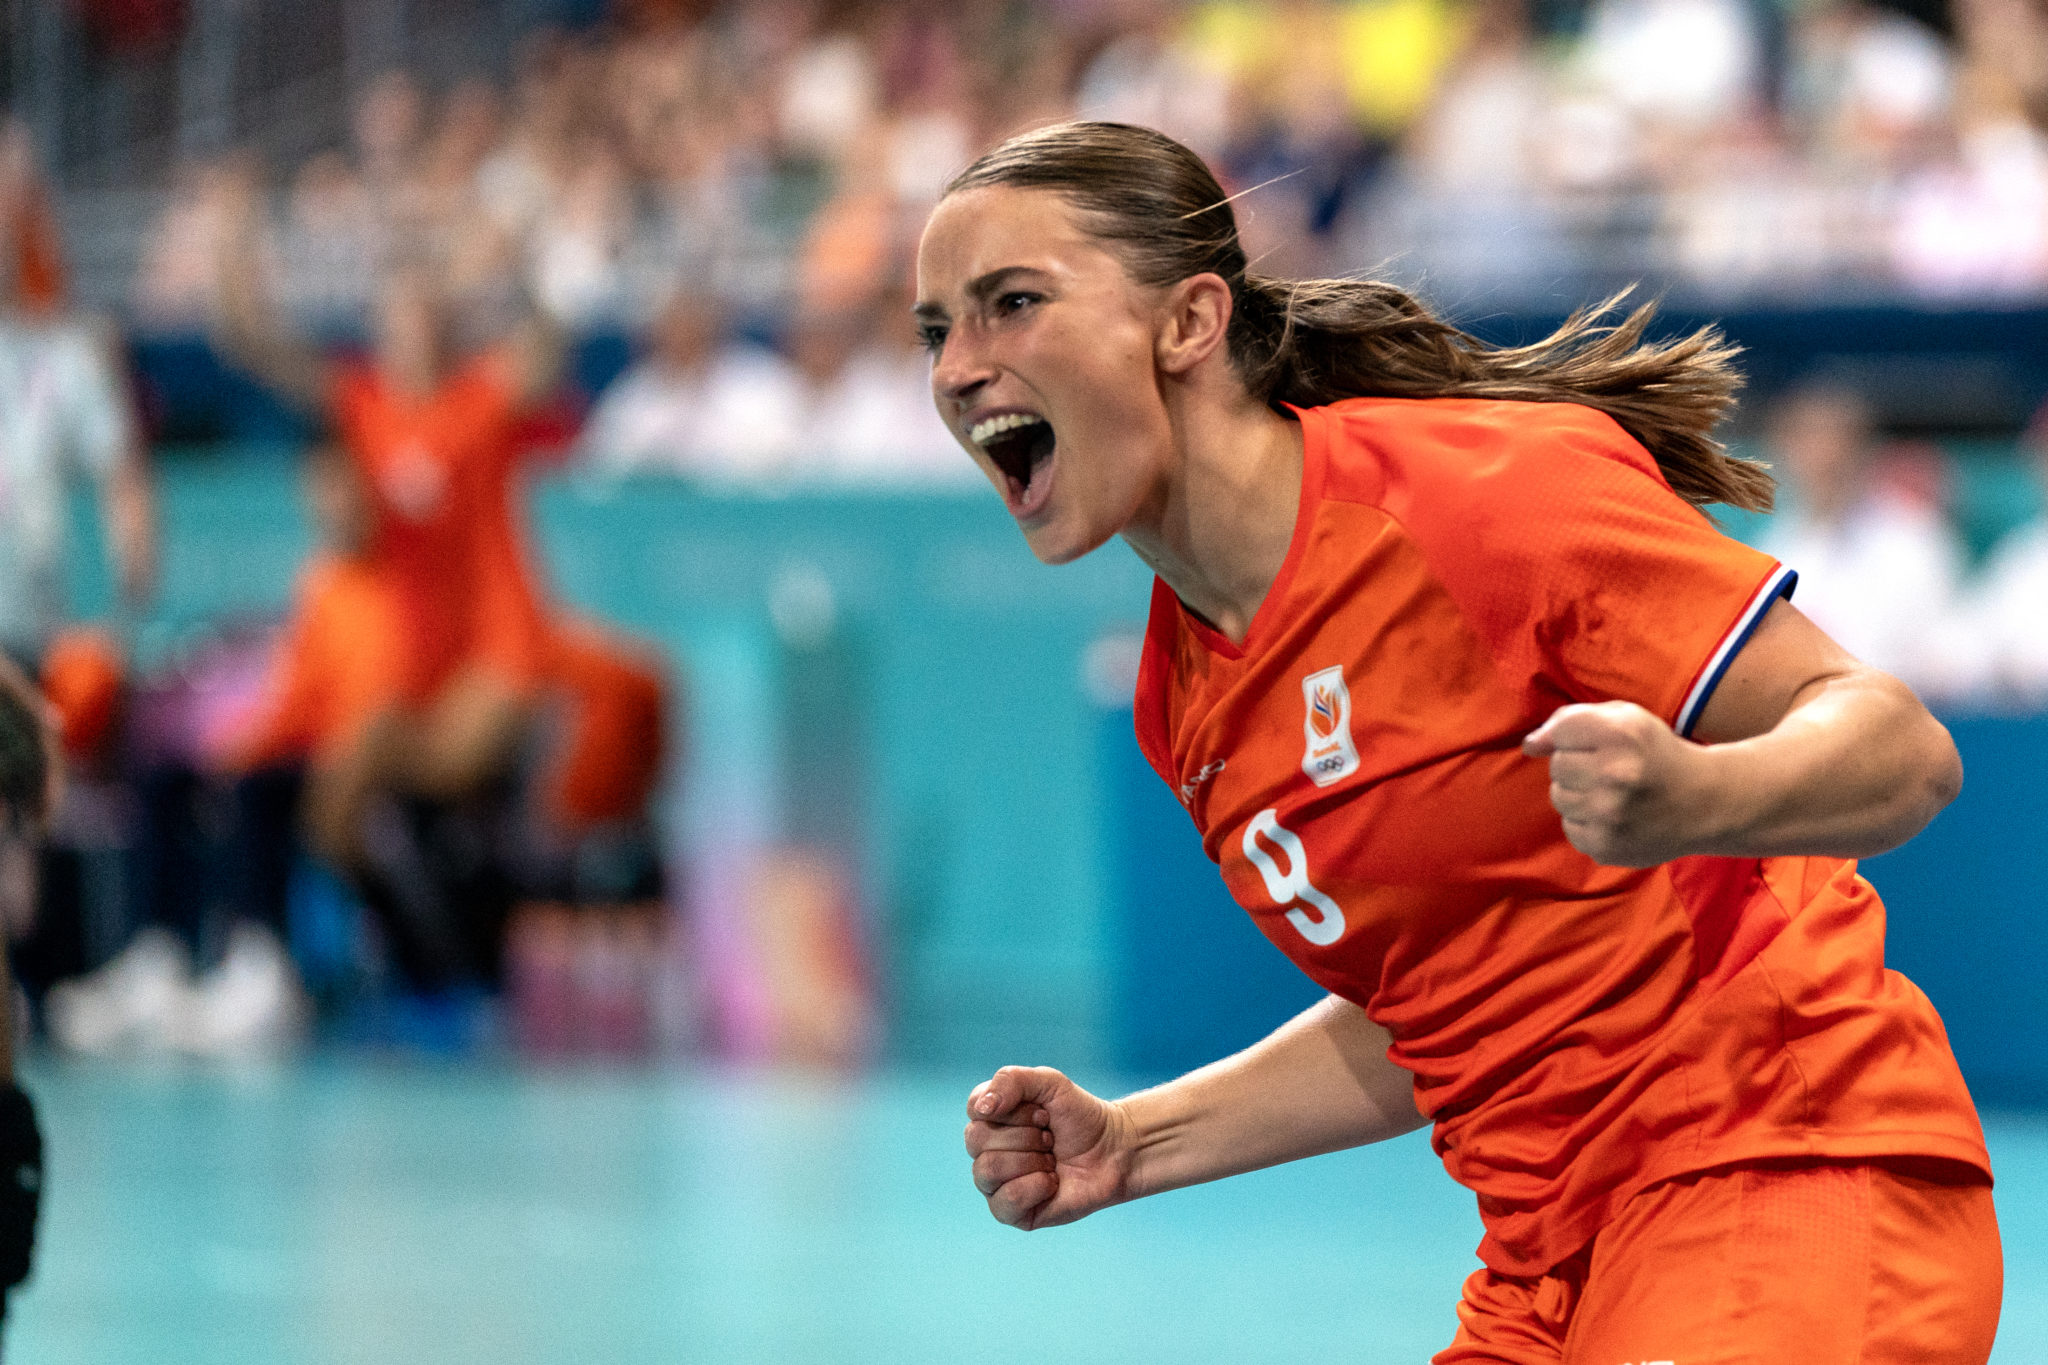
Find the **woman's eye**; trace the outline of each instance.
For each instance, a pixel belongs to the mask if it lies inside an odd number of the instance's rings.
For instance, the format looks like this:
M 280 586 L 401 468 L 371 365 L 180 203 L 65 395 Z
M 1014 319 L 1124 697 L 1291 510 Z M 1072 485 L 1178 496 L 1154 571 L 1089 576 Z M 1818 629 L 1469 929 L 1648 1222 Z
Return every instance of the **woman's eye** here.
M 946 338 L 944 329 L 928 326 L 919 328 L 917 332 L 918 340 L 925 350 L 935 354 L 941 349 Z
M 999 296 L 996 301 L 997 312 L 1003 314 L 1014 313 L 1039 300 L 1037 295 L 1025 292 L 1011 292 Z

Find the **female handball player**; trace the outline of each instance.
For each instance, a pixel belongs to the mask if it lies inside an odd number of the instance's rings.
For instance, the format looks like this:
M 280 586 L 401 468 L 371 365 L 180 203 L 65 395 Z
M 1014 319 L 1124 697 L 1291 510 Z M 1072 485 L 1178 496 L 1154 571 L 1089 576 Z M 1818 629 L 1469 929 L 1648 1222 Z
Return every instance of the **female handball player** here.
M 919 305 L 939 412 L 1003 497 L 1036 556 L 1063 564 L 1120 535 L 1157 573 L 1135 704 L 1140 747 L 1186 806 L 1236 900 L 1328 997 L 1249 1050 L 1113 1102 L 1044 1067 L 1004 1067 L 970 1094 L 966 1135 L 975 1183 L 998 1220 L 1027 1230 L 1066 1223 L 1120 1201 L 1400 1134 L 1428 1122 L 1447 1171 L 1476 1194 L 1486 1231 L 1441 1362 L 1964 1364 L 1988 1357 L 2001 1298 L 2001 1259 L 1982 1132 L 1935 1010 L 1882 960 L 1884 909 L 1852 860 L 1900 845 L 1957 794 L 1962 770 L 1950 738 L 1905 686 L 1848 656 L 1790 605 L 1792 570 L 1716 532 L 1702 505 L 1768 506 L 1770 477 L 1713 440 L 1735 385 L 1730 351 L 1712 332 L 1651 343 L 1644 309 L 1615 324 L 1585 313 L 1539 344 L 1496 350 L 1449 326 L 1399 289 L 1365 280 L 1277 281 L 1250 273 L 1226 194 L 1197 157 L 1164 135 L 1083 121 L 1008 140 L 957 177 L 931 216 L 919 250 Z

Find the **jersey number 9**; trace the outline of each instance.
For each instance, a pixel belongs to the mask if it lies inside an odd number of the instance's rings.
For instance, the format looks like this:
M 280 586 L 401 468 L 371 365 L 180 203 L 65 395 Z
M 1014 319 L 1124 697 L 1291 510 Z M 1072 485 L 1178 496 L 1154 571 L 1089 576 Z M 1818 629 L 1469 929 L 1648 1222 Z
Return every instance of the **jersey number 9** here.
M 1316 946 L 1327 946 L 1339 940 L 1346 928 L 1344 914 L 1336 902 L 1311 883 L 1304 846 L 1297 835 L 1279 824 L 1276 811 L 1269 808 L 1255 816 L 1245 829 L 1241 845 L 1246 858 L 1258 869 L 1274 902 L 1285 909 L 1286 918 L 1307 941 Z M 1286 872 L 1260 842 L 1262 838 L 1284 853 L 1289 863 Z

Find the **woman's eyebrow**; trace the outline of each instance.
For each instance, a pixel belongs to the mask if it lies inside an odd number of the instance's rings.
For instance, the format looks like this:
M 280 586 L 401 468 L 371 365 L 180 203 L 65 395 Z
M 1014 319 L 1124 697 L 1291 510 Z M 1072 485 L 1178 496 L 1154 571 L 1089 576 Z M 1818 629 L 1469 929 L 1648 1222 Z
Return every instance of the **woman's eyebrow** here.
M 977 302 L 985 302 L 1001 293 L 1019 277 L 1042 279 L 1045 273 L 1029 266 L 1004 266 L 980 275 L 966 285 L 965 292 Z M 948 312 L 943 305 L 935 301 L 921 301 L 913 306 L 912 315 L 920 321 L 944 321 Z
M 1001 293 L 1016 276 L 1043 277 L 1043 272 L 1026 266 L 1006 266 L 987 272 L 967 284 L 967 293 L 979 301 L 984 301 Z

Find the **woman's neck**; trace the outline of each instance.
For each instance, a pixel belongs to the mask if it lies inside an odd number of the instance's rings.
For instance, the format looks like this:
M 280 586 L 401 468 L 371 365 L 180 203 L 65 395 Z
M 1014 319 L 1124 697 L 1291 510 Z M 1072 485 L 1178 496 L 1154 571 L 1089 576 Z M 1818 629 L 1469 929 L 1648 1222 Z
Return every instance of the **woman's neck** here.
M 1241 644 L 1283 565 L 1298 516 L 1303 467 L 1301 425 L 1237 391 L 1234 401 L 1217 402 L 1213 395 L 1183 395 L 1183 401 L 1169 404 L 1176 445 L 1171 471 L 1155 501 L 1122 532 L 1128 544 L 1170 586 L 1185 605 L 1233 642 Z

